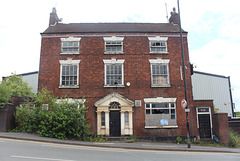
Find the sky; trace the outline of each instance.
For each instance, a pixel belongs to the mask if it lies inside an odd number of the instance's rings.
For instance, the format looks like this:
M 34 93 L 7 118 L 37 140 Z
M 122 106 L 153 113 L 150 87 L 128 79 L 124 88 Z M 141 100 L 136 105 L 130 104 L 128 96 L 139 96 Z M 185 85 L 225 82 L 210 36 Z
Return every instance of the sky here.
M 173 7 L 177 7 L 177 0 L 150 0 L 146 1 L 134 0 L 123 0 L 119 1 L 105 0 L 43 0 L 39 1 L 27 0 L 8 0 L 6 1 L 0 0 L 0 78 L 11 75 L 11 73 L 21 74 L 39 70 L 39 63 L 41 40 L 40 34 L 49 26 L 49 15 L 53 7 L 56 7 L 59 18 L 63 18 L 63 23 L 100 22 L 134 22 L 167 23 L 167 15 L 169 18 Z M 240 74 L 236 71 L 240 71 L 239 55 L 240 39 L 240 17 L 239 2 L 236 0 L 221 1 L 217 0 L 179 0 L 182 26 L 183 29 L 188 32 L 189 54 L 191 63 L 193 63 L 196 68 L 193 70 L 209 73 L 221 75 L 230 77 L 232 89 L 233 101 L 236 105 L 236 107 L 240 112 Z

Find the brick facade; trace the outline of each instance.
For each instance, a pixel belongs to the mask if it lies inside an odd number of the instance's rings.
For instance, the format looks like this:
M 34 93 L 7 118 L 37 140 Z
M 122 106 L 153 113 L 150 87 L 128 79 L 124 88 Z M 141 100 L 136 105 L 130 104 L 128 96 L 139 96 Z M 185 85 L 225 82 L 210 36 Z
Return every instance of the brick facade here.
M 184 82 L 181 78 L 180 69 L 182 67 L 181 46 L 179 32 L 144 32 L 139 31 L 131 32 L 100 32 L 71 33 L 71 31 L 61 32 L 45 32 L 41 34 L 42 38 L 39 75 L 39 90 L 41 90 L 43 86 L 52 91 L 56 97 L 66 96 L 72 98 L 85 98 L 88 109 L 87 117 L 89 118 L 89 123 L 91 126 L 91 130 L 95 135 L 97 132 L 97 115 L 94 103 L 111 93 L 115 92 L 134 102 L 136 100 L 141 100 L 141 107 L 133 107 L 133 135 L 140 136 L 185 136 L 187 132 L 186 123 L 186 114 L 183 108 L 181 108 L 181 101 L 184 97 Z M 144 98 L 157 98 L 155 97 L 172 98 L 176 98 L 176 121 L 178 127 L 172 128 L 163 128 L 149 129 L 145 128 L 145 107 Z M 110 58 L 124 59 L 124 87 L 104 87 L 104 59 L 112 59 Z M 67 58 L 72 58 L 72 60 L 81 60 L 79 67 L 79 88 L 73 89 L 59 88 L 60 82 L 60 65 L 59 60 L 67 60 Z M 170 87 L 151 87 L 151 71 L 149 59 L 158 59 L 156 58 L 168 59 L 170 60 L 169 65 Z M 105 45 L 103 37 L 110 37 L 115 36 L 124 37 L 123 44 L 123 50 L 124 54 L 104 54 Z M 186 66 L 187 89 L 188 97 L 188 104 L 190 108 L 194 108 L 192 96 L 191 75 L 188 51 L 187 33 L 185 31 L 183 34 L 185 62 Z M 80 37 L 81 39 L 79 49 L 80 50 L 79 54 L 65 55 L 61 54 L 61 38 L 66 38 L 68 37 Z M 153 36 L 168 37 L 167 46 L 168 54 L 149 54 L 150 47 L 148 37 Z M 192 135 L 196 135 L 194 127 L 190 119 L 190 126 L 193 132 Z M 191 119 L 196 119 L 193 112 Z M 130 86 L 125 85 L 127 82 L 131 82 Z M 148 24 L 142 24 L 146 26 Z

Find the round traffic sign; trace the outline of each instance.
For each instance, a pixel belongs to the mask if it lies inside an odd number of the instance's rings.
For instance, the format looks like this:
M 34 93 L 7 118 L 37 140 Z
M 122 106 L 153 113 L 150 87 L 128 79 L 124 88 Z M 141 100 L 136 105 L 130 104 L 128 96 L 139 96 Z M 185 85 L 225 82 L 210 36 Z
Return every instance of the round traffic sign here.
M 181 106 L 182 108 L 186 108 L 187 106 L 187 102 L 184 98 L 181 102 Z

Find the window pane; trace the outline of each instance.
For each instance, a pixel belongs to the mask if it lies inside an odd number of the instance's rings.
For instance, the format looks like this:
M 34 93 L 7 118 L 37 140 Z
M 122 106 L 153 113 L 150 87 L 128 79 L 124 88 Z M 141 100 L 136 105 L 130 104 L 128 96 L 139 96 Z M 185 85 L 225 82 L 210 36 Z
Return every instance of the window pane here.
M 60 85 L 77 85 L 77 65 L 64 65 L 66 66 L 62 66 L 62 84 Z
M 169 109 L 152 109 L 152 114 L 169 114 Z
M 198 108 L 198 112 L 209 112 L 209 108 Z
M 146 114 L 150 114 L 150 109 L 146 109 Z
M 125 126 L 129 126 L 129 112 L 125 112 Z
M 146 108 L 150 108 L 150 104 L 146 104 Z
M 152 84 L 155 85 L 169 84 L 169 80 L 168 76 L 169 78 L 168 71 L 168 64 L 152 64 Z
M 122 84 L 122 65 L 106 65 L 106 84 L 109 85 L 117 85 Z
M 105 112 L 101 112 L 101 126 L 105 126 Z
M 62 52 L 78 52 L 79 46 L 79 42 L 63 42 L 62 45 Z
M 122 51 L 122 42 L 106 42 L 106 51 Z
M 167 103 L 160 103 L 156 104 L 152 104 L 152 108 L 169 108 L 169 104 Z
M 65 75 L 65 66 L 62 66 L 62 75 Z

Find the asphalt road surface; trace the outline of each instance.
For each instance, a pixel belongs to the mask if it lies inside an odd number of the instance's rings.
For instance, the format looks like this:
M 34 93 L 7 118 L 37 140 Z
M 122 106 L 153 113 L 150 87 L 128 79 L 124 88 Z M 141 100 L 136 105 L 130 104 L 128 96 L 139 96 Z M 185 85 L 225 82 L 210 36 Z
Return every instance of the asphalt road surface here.
M 85 146 L 81 146 L 58 144 L 47 143 L 28 141 L 18 140 L 4 139 L 0 139 L 0 161 L 240 161 L 240 154 L 234 153 L 219 153 L 197 152 L 187 152 L 167 151 L 139 150 L 119 149 L 113 148 L 106 148 Z

